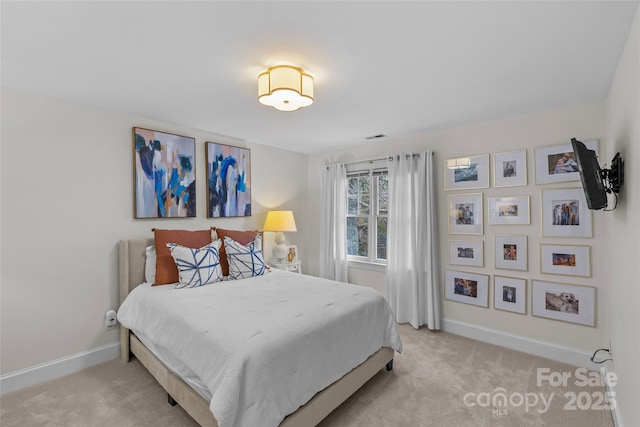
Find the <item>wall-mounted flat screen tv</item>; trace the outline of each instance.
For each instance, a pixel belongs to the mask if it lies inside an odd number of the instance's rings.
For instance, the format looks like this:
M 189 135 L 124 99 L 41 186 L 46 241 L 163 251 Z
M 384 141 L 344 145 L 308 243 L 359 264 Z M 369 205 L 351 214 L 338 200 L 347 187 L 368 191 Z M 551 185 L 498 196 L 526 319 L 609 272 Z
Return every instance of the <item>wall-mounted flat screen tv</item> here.
M 602 170 L 599 165 L 595 151 L 589 149 L 581 142 L 572 137 L 571 141 L 576 160 L 579 168 L 579 173 L 587 203 L 589 209 L 596 210 L 602 209 L 607 207 L 607 191 L 604 183 Z

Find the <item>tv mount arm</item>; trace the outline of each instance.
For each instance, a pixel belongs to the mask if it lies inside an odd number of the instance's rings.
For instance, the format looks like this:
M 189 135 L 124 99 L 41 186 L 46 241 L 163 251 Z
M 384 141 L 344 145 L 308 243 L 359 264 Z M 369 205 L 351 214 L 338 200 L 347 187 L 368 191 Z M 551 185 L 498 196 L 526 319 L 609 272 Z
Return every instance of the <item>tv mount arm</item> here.
M 610 194 L 612 193 L 617 194 L 619 193 L 621 187 L 624 182 L 624 162 L 618 151 L 614 157 L 611 162 L 611 168 L 601 168 L 601 177 L 605 186 L 605 191 Z

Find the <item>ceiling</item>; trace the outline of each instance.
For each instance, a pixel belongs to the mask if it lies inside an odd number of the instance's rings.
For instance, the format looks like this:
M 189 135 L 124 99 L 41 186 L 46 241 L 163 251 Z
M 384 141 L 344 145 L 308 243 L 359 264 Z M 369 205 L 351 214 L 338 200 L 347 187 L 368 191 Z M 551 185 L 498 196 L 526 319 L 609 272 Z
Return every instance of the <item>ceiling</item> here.
M 393 138 L 469 123 L 605 99 L 638 5 L 638 1 L 494 2 L 377 1 L 217 2 L 204 1 L 19 2 L 1 1 L 2 86 L 133 114 L 308 154 L 367 143 L 365 137 L 380 134 Z M 301 66 L 315 77 L 315 104 L 295 112 L 280 112 L 257 103 L 257 74 L 276 63 Z

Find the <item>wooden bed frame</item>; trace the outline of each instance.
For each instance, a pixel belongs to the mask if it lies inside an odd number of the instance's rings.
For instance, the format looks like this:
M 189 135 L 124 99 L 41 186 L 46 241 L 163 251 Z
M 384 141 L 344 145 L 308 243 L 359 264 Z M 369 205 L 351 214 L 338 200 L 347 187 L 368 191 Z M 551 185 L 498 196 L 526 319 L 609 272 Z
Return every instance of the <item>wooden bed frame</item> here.
M 381 349 L 333 384 L 318 393 L 295 412 L 287 416 L 280 425 L 285 427 L 298 426 L 312 426 L 316 425 L 382 369 L 392 370 L 394 350 L 386 347 Z M 177 403 L 196 421 L 203 426 L 219 427 L 209 408 L 209 403 L 169 369 L 127 329 L 120 325 L 120 357 L 122 362 L 129 362 L 132 353 L 167 392 L 169 396 L 169 403 L 173 404 Z M 119 281 L 120 303 L 124 300 L 128 293 L 145 280 L 144 272 L 146 247 L 153 244 L 153 239 L 141 239 L 123 240 L 119 242 Z

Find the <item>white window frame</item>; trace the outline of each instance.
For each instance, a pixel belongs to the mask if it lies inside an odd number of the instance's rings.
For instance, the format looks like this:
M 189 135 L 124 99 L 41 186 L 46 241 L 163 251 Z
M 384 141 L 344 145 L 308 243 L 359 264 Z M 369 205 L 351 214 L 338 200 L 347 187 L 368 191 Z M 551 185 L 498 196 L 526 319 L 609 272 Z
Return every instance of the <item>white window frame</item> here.
M 347 254 L 347 259 L 350 266 L 375 270 L 386 270 L 387 259 L 377 258 L 377 217 L 388 217 L 388 214 L 379 214 L 379 198 L 377 181 L 374 177 L 382 175 L 388 175 L 387 161 L 386 160 L 367 162 L 366 164 L 360 163 L 351 164 L 347 165 L 347 179 L 356 176 L 368 175 L 371 179 L 370 192 L 370 207 L 368 217 L 368 257 Z M 347 209 L 345 212 L 345 220 L 350 217 Z M 347 193 L 343 196 L 347 199 Z

